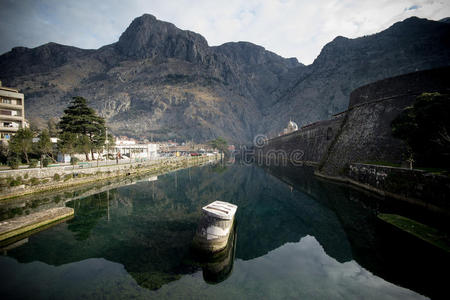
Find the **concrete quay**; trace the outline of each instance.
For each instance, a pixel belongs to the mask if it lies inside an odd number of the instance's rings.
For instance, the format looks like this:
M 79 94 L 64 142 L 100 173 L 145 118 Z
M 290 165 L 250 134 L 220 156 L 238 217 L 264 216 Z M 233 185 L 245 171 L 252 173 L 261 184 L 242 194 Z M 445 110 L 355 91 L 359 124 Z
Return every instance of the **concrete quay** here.
M 63 189 L 102 180 L 109 180 L 115 177 L 122 177 L 141 174 L 150 173 L 160 174 L 165 172 L 188 167 L 218 160 L 217 156 L 210 157 L 204 156 L 200 157 L 174 157 L 127 164 L 122 164 L 96 167 L 94 166 L 80 169 L 69 166 L 28 169 L 0 171 L 0 200 L 5 199 L 22 196 L 39 192 L 44 192 L 59 189 Z M 18 186 L 10 187 L 5 185 L 9 179 L 18 178 L 23 182 Z
M 73 216 L 74 212 L 73 208 L 65 207 L 58 207 L 24 216 L 22 216 L 0 222 L 0 242 L 36 229 L 43 226 L 50 224 L 63 219 L 69 218 Z

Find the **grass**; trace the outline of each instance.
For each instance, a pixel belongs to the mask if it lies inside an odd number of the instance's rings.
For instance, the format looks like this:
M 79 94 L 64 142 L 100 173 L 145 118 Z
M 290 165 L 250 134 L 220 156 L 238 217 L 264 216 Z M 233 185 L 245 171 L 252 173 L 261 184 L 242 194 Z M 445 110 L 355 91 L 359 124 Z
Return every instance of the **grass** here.
M 417 170 L 421 170 L 426 172 L 429 173 L 443 175 L 449 175 L 449 171 L 448 169 L 432 167 L 421 167 L 413 166 L 413 169 Z M 362 163 L 367 164 L 382 166 L 397 167 L 401 167 L 401 165 L 395 163 L 383 161 L 367 161 Z
M 426 172 L 434 174 L 443 175 L 449 175 L 449 173 L 450 173 L 448 169 L 439 168 L 423 167 L 417 167 L 416 169 L 425 171 Z
M 448 252 L 450 252 L 450 240 L 448 235 L 436 229 L 408 218 L 399 215 L 391 214 L 379 214 L 378 218 L 412 235 L 421 239 L 426 242 L 431 244 Z
M 401 165 L 399 164 L 383 161 L 369 161 L 365 162 L 362 163 L 366 164 L 377 165 L 382 166 L 397 167 L 401 167 Z

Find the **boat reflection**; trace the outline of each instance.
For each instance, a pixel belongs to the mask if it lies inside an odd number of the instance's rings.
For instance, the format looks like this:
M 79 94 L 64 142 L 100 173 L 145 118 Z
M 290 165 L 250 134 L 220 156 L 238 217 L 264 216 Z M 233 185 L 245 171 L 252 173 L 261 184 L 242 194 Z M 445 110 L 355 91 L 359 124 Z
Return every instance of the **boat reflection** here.
M 204 281 L 210 284 L 217 284 L 226 280 L 231 275 L 233 268 L 236 249 L 237 233 L 237 226 L 235 223 L 229 236 L 229 239 L 227 245 L 223 250 L 209 254 L 198 250 L 194 248 L 192 248 L 189 261 L 190 264 L 197 267 L 201 267 Z

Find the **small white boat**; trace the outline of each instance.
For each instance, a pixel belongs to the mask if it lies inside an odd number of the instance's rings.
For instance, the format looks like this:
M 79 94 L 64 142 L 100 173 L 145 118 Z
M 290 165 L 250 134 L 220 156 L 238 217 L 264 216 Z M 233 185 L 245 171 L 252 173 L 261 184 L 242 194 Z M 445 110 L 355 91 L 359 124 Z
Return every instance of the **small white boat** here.
M 193 242 L 195 247 L 201 250 L 209 252 L 216 252 L 224 249 L 227 245 L 231 231 L 234 225 L 234 217 L 237 209 L 236 205 L 227 202 L 219 201 L 215 201 L 202 208 L 202 217 L 199 223 Z
M 215 201 L 203 207 L 202 209 L 204 213 L 210 216 L 215 217 L 220 219 L 229 220 L 233 219 L 237 209 L 237 205 L 231 204 L 227 202 L 217 201 Z

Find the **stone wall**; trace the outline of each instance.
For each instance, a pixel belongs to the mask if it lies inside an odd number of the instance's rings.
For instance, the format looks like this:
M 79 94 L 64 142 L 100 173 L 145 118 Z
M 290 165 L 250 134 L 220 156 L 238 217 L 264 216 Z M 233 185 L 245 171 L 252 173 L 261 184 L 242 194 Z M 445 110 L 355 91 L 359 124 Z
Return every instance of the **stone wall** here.
M 300 151 L 301 154 L 295 158 L 307 163 L 317 163 L 322 159 L 331 143 L 340 129 L 341 124 L 344 118 L 344 114 L 339 118 L 318 122 L 302 128 L 297 131 L 268 140 L 266 145 L 256 151 L 260 150 L 259 154 L 269 159 L 273 155 L 280 155 L 281 151 L 289 158 L 293 151 Z
M 369 162 L 383 162 L 400 163 L 405 160 L 406 149 L 402 141 L 393 137 L 390 124 L 406 107 L 412 105 L 418 95 L 424 92 L 433 92 L 450 93 L 450 68 L 443 68 L 434 70 L 413 73 L 376 82 L 357 89 L 351 94 L 350 106 L 340 132 L 329 148 L 326 155 L 319 168 L 320 173 L 330 176 L 342 176 L 349 163 L 356 162 L 362 163 Z
M 377 192 L 398 198 L 433 209 L 445 210 L 448 213 L 450 213 L 450 203 L 447 198 L 450 193 L 450 177 L 429 173 L 419 170 L 366 164 L 355 163 L 351 163 L 345 175 L 354 182 L 373 188 Z
M 125 176 L 148 172 L 152 172 L 161 173 L 161 172 L 203 163 L 207 161 L 219 159 L 217 157 L 198 156 L 196 157 L 175 157 L 136 163 L 83 168 L 74 168 L 70 166 L 24 169 L 6 171 L 0 172 L 0 199 L 14 197 L 32 193 L 70 187 L 75 185 L 84 184 L 100 180 L 121 176 Z M 20 180 L 21 184 L 17 186 L 10 186 L 6 183 L 11 179 Z M 58 177 L 54 177 L 57 173 Z
M 350 108 L 373 101 L 394 97 L 409 95 L 418 95 L 424 92 L 433 92 L 437 91 L 450 93 L 449 79 L 450 73 L 450 68 L 447 67 L 411 73 L 378 81 L 377 82 L 360 87 L 351 92 L 350 96 L 349 107 Z

